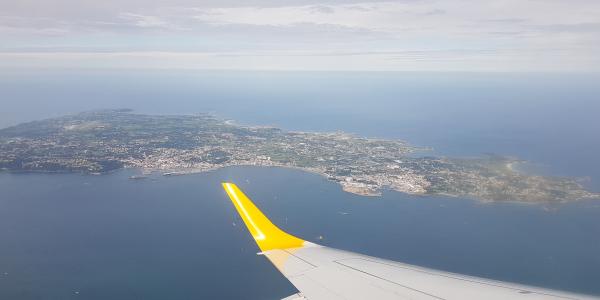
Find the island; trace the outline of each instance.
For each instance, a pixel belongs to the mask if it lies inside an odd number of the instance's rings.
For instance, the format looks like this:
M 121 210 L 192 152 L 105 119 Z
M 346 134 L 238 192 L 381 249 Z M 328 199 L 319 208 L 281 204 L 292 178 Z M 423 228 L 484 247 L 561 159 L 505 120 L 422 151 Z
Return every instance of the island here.
M 160 172 L 164 175 L 171 175 L 204 172 L 230 166 L 270 166 L 295 168 L 319 174 L 338 183 L 347 192 L 371 196 L 378 195 L 385 188 L 413 195 L 441 195 L 472 198 L 482 201 L 513 201 L 533 203 L 557 203 L 589 198 L 599 198 L 599 194 L 587 191 L 576 179 L 525 174 L 511 167 L 518 159 L 494 155 L 468 159 L 415 155 L 425 150 L 399 140 L 367 138 L 341 132 L 295 132 L 267 126 L 243 126 L 208 114 L 188 115 L 156 115 L 138 114 L 128 110 L 101 110 L 26 123 L 0 130 L 0 170 L 16 172 L 80 172 L 88 174 L 101 174 L 123 168 L 137 168 L 150 172 Z

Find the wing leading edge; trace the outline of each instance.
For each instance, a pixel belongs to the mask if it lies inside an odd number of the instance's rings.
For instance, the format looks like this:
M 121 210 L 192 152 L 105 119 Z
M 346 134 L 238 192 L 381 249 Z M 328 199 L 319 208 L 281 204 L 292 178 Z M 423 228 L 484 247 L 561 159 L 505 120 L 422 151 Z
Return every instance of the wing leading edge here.
M 599 299 L 593 297 L 554 291 L 439 271 L 367 256 L 314 244 L 289 234 L 280 229 L 269 220 L 234 183 L 223 183 L 223 187 L 262 252 L 275 266 L 300 292 L 285 299 L 311 299 L 315 300 L 326 299 Z

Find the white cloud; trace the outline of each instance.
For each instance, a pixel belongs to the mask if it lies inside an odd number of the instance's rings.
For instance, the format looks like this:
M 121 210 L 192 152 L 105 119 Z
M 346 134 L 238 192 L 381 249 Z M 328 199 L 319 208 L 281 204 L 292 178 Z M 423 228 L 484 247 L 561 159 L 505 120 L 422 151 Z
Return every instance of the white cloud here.
M 119 17 L 127 21 L 129 21 L 135 26 L 143 28 L 170 28 L 171 26 L 165 21 L 158 17 L 154 16 L 137 14 L 133 13 L 120 13 Z
M 62 49 L 71 52 L 89 52 L 90 56 L 80 53 L 81 64 L 97 64 L 95 60 L 114 61 L 119 59 L 94 53 L 113 52 L 141 63 L 146 57 L 142 53 L 163 53 L 157 57 L 171 57 L 174 61 L 158 59 L 165 67 L 178 65 L 179 58 L 186 57 L 194 61 L 193 67 L 219 68 L 240 67 L 256 68 L 255 63 L 276 68 L 332 68 L 398 69 L 483 70 L 549 70 L 600 69 L 596 52 L 600 54 L 600 1 L 520 0 L 490 1 L 455 0 L 414 0 L 381 2 L 371 1 L 323 1 L 301 0 L 203 1 L 201 5 L 191 0 L 158 0 L 151 3 L 139 0 L 106 1 L 90 3 L 72 0 L 57 0 L 58 9 L 49 7 L 40 0 L 23 0 L 18 4 L 0 3 L 0 9 L 5 8 L 0 19 L 0 39 L 4 40 L 0 50 L 13 55 L 20 51 L 36 53 L 38 58 L 43 57 L 40 52 L 50 52 Z M 131 59 L 132 55 L 140 55 L 140 59 Z M 266 56 L 273 59 L 263 61 Z
M 312 5 L 314 6 L 309 6 L 309 10 L 313 13 L 320 14 L 330 14 L 335 12 L 333 11 L 335 11 L 333 7 L 324 5 Z

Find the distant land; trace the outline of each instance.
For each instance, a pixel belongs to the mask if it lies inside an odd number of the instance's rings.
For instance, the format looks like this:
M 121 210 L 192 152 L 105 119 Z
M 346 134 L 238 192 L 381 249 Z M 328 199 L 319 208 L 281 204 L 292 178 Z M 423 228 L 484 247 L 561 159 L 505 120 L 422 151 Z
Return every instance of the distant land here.
M 587 198 L 600 198 L 599 194 L 588 191 L 573 178 L 541 176 L 520 173 L 511 167 L 518 159 L 496 156 L 486 156 L 472 159 L 423 156 L 414 155 L 416 151 L 424 150 L 398 140 L 364 138 L 341 132 L 330 133 L 285 131 L 274 127 L 256 126 L 242 126 L 207 114 L 195 115 L 150 115 L 136 114 L 129 110 L 101 110 L 22 124 L 0 130 L 0 169 L 7 171 L 34 172 L 79 172 L 89 174 L 100 174 L 123 168 L 140 168 L 144 173 L 160 172 L 165 176 L 209 171 L 224 167 L 244 165 L 290 167 L 320 174 L 340 184 L 345 191 L 362 195 L 379 195 L 384 188 L 414 195 L 442 195 L 473 198 L 483 201 L 513 201 L 535 203 L 558 203 Z

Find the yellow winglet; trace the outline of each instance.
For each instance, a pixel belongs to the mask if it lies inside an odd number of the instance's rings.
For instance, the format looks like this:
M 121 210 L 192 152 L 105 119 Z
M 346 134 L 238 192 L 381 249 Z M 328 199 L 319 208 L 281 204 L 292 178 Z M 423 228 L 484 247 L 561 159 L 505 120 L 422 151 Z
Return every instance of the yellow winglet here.
M 254 204 L 234 183 L 222 183 L 223 187 L 227 193 L 251 234 L 262 252 L 274 249 L 282 249 L 303 247 L 305 241 L 289 234 L 281 230 L 268 219 Z

